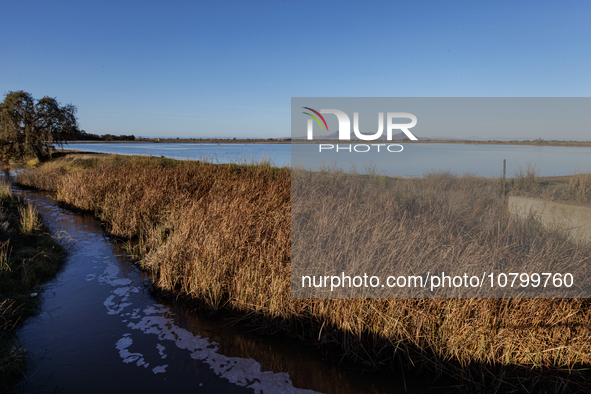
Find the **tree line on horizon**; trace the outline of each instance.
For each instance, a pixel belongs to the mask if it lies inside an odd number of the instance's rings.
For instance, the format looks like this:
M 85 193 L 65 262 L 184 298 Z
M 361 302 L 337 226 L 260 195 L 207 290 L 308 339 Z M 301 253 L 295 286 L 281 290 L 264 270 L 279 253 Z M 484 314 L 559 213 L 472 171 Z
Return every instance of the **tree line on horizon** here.
M 102 135 L 87 133 L 83 130 L 78 131 L 71 140 L 74 141 L 78 140 L 79 141 L 84 141 L 88 140 L 93 141 L 133 141 L 137 138 L 133 135 L 118 135 L 120 136 L 110 134 L 106 134 Z

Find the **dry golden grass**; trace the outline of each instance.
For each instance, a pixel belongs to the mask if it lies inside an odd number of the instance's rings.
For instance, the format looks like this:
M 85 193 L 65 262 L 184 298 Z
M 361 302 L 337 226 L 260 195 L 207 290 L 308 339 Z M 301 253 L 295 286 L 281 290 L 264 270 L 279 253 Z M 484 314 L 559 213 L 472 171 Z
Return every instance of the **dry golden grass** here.
M 570 178 L 565 194 L 571 199 L 577 201 L 589 203 L 591 202 L 591 173 L 578 171 L 575 175 Z
M 26 205 L 21 206 L 20 205 L 18 209 L 20 218 L 20 229 L 21 233 L 26 235 L 30 235 L 38 231 L 42 228 L 42 223 L 39 215 L 36 211 L 31 205 L 32 204 L 27 203 Z
M 573 387 L 585 387 L 587 374 L 575 369 L 591 365 L 591 316 L 588 299 L 353 299 L 291 298 L 290 258 L 291 254 L 291 171 L 266 165 L 246 166 L 183 162 L 155 158 L 115 157 L 66 170 L 76 159 L 71 157 L 21 176 L 18 181 L 33 186 L 54 189 L 60 201 L 77 208 L 92 211 L 107 224 L 113 234 L 129 240 L 128 251 L 139 259 L 139 264 L 154 274 L 156 284 L 163 289 L 188 295 L 205 303 L 213 309 L 227 308 L 256 320 L 270 331 L 280 331 L 321 345 L 355 362 L 378 368 L 395 368 L 399 362 L 439 374 L 452 375 L 476 391 L 528 388 L 534 391 L 567 391 Z M 402 261 L 418 254 L 424 259 L 439 258 L 444 266 L 478 258 L 483 264 L 492 261 L 511 261 L 535 264 L 548 259 L 557 262 L 577 261 L 587 265 L 590 250 L 585 246 L 566 244 L 559 234 L 548 233 L 533 223 L 515 221 L 506 214 L 498 181 L 468 177 L 458 178 L 445 174 L 410 180 L 389 180 L 377 177 L 377 183 L 388 190 L 390 199 L 383 202 L 392 214 L 388 224 L 404 221 L 398 232 L 399 240 L 396 258 Z M 318 177 L 318 186 L 313 193 L 334 187 Z M 403 248 L 412 240 L 426 246 L 421 249 Z M 337 226 L 331 231 L 348 231 Z
M 3 181 L 0 181 L 0 200 L 8 199 L 12 199 L 13 197 L 9 184 Z
M 514 178 L 508 180 L 508 184 L 513 194 L 530 196 L 549 200 L 564 201 L 587 204 L 591 203 L 591 171 L 576 170 L 574 175 L 566 176 L 538 177 L 539 171 L 533 165 L 528 165 L 525 170 L 520 168 Z

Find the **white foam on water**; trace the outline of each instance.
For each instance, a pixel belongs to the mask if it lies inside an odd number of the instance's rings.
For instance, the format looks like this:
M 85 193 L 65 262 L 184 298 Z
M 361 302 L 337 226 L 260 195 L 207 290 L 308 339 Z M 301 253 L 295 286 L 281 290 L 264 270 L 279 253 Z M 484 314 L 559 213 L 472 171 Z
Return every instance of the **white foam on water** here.
M 110 315 L 114 315 L 121 314 L 122 310 L 133 304 L 129 303 L 120 302 L 116 304 L 114 301 L 115 295 L 112 295 L 105 300 L 103 304 L 107 307 L 108 313 Z
M 139 291 L 140 290 L 136 287 L 132 287 L 129 286 L 125 287 L 121 287 L 114 290 L 113 293 L 119 296 L 125 297 L 128 293 L 138 293 Z
M 120 271 L 119 267 L 115 264 L 111 262 L 108 262 L 105 269 L 104 274 L 100 275 L 98 279 L 100 283 L 109 284 L 113 286 L 125 286 L 130 284 L 133 282 L 127 278 L 117 278 Z M 106 256 L 105 259 L 106 259 L 112 256 Z
M 162 365 L 164 366 L 159 366 L 152 369 L 153 373 L 156 374 L 161 373 L 165 373 L 168 366 L 169 365 Z
M 261 366 L 256 360 L 234 357 L 228 357 L 218 353 L 218 344 L 210 339 L 195 335 L 188 331 L 175 325 L 170 317 L 174 314 L 162 305 L 156 304 L 142 308 L 135 308 L 124 314 L 124 310 L 133 304 L 130 300 L 131 295 L 139 292 L 139 287 L 131 286 L 132 280 L 125 278 L 119 278 L 120 269 L 113 262 L 108 262 L 103 274 L 98 277 L 100 283 L 108 284 L 115 287 L 111 295 L 104 302 L 108 315 L 121 315 L 123 322 L 127 322 L 127 327 L 145 334 L 155 334 L 160 342 L 156 344 L 157 355 L 161 360 L 167 357 L 165 344 L 173 343 L 177 348 L 189 350 L 191 359 L 199 360 L 211 366 L 212 370 L 219 376 L 236 385 L 253 389 L 255 393 L 276 392 L 291 394 L 316 393 L 311 390 L 300 389 L 293 387 L 289 374 L 281 372 L 261 371 Z M 135 362 L 137 366 L 148 367 L 147 356 L 138 352 L 133 353 L 128 350 L 133 344 L 132 333 L 126 333 L 115 345 L 124 363 L 130 363 Z M 168 364 L 155 366 L 151 369 L 154 374 L 165 374 Z M 122 317 L 126 317 L 140 321 L 130 322 Z
M 156 346 L 159 353 L 162 359 L 164 359 L 168 356 L 164 353 L 164 351 L 166 348 L 162 345 L 159 342 Z
M 141 353 L 131 353 L 126 349 L 131 346 L 134 341 L 130 338 L 131 334 L 125 334 L 116 344 L 116 348 L 119 350 L 120 357 L 122 358 L 124 363 L 131 363 L 137 361 L 136 365 L 141 366 L 147 367 L 149 365 L 145 363 Z

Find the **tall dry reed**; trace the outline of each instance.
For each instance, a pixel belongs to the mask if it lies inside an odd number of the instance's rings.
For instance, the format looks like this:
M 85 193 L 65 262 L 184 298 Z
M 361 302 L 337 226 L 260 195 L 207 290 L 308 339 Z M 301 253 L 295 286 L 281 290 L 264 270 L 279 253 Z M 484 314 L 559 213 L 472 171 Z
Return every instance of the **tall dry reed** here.
M 587 299 L 293 299 L 290 293 L 291 217 L 290 170 L 267 166 L 217 165 L 152 158 L 110 158 L 70 171 L 63 169 L 76 161 L 74 156 L 53 164 L 42 176 L 22 174 L 20 181 L 36 187 L 52 184 L 60 201 L 80 209 L 92 211 L 107 224 L 113 234 L 131 240 L 129 250 L 140 259 L 139 264 L 154 274 L 156 284 L 163 289 L 188 295 L 204 302 L 212 308 L 227 308 L 259 321 L 271 331 L 279 331 L 319 344 L 354 361 L 376 368 L 391 368 L 401 363 L 459 379 L 475 390 L 531 388 L 536 391 L 585 386 L 586 374 L 575 369 L 591 364 L 591 315 Z M 570 245 L 558 234 L 550 234 L 532 224 L 514 221 L 505 214 L 497 182 L 484 179 L 443 174 L 412 180 L 383 180 L 391 190 L 390 207 L 409 230 L 403 237 L 420 237 L 428 247 L 423 250 L 404 250 L 402 241 L 398 252 L 403 259 L 417 252 L 453 263 L 453 258 L 479 258 L 483 261 L 514 259 L 521 261 L 575 259 L 586 265 L 590 251 L 583 246 Z M 540 378 L 549 370 L 555 378 Z
M 577 171 L 575 175 L 569 179 L 569 184 L 568 182 L 566 193 L 569 198 L 576 201 L 587 202 L 587 203 L 591 202 L 591 173 L 587 172 Z

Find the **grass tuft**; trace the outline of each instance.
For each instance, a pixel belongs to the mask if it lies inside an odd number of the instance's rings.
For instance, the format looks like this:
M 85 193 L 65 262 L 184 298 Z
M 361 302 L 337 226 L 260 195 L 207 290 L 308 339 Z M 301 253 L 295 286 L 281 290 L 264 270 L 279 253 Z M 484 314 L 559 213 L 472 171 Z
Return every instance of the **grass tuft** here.
M 569 179 L 569 181 L 566 192 L 567 196 L 572 200 L 590 203 L 591 201 L 591 173 L 588 172 L 586 173 L 579 171 Z
M 25 205 L 19 206 L 18 210 L 20 218 L 20 227 L 21 233 L 27 235 L 31 235 L 39 231 L 42 227 L 42 223 L 39 215 L 31 205 L 29 202 Z

